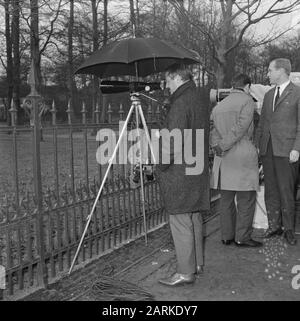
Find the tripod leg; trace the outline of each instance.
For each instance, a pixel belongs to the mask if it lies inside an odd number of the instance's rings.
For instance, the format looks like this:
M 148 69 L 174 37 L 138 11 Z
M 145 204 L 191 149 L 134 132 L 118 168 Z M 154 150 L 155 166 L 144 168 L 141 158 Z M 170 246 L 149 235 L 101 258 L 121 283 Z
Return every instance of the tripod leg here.
M 117 152 L 117 150 L 119 146 L 125 131 L 127 128 L 128 123 L 131 115 L 135 106 L 136 105 L 132 104 L 128 114 L 121 132 L 119 136 L 119 138 L 113 153 L 112 156 L 109 161 L 109 164 L 106 171 L 96 198 L 91 211 L 87 218 L 87 222 L 79 244 L 77 249 L 75 255 L 68 273 L 69 274 L 71 273 L 76 260 L 83 242 L 86 233 L 92 217 L 94 211 L 96 207 L 96 205 L 99 199 L 108 176 L 109 171 L 111 167 Z
M 138 144 L 141 155 L 140 154 L 141 158 L 139 163 L 140 171 L 141 191 L 142 206 L 143 218 L 144 225 L 145 241 L 146 246 L 148 242 L 147 239 L 147 226 L 145 209 L 144 184 L 143 176 L 142 163 L 142 155 L 141 142 L 141 138 L 139 126 L 139 103 L 136 103 L 135 106 L 136 120 L 136 124 L 138 133 L 138 137 L 140 137 Z
M 141 109 L 141 105 L 138 105 L 138 108 L 139 112 L 142 122 L 143 126 L 145 130 L 147 142 L 148 142 L 152 156 L 154 164 L 156 163 L 156 159 L 154 153 L 153 148 L 150 137 L 148 129 L 143 112 L 142 107 Z

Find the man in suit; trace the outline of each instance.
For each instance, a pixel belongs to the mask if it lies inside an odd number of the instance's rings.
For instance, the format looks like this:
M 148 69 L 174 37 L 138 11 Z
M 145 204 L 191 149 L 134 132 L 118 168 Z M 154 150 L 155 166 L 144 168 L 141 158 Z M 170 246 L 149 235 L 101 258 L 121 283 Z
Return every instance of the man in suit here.
M 169 216 L 169 222 L 174 243 L 177 261 L 177 270 L 174 274 L 158 281 L 164 285 L 173 286 L 194 282 L 197 275 L 202 274 L 204 264 L 202 219 L 202 211 L 207 211 L 210 205 L 209 194 L 208 149 L 208 130 L 209 122 L 207 108 L 200 101 L 197 89 L 189 69 L 183 65 L 175 64 L 166 71 L 166 87 L 170 89 L 170 105 L 160 132 L 161 151 L 159 156 L 160 160 L 156 167 L 157 177 L 165 210 Z M 190 162 L 186 153 L 191 146 L 192 155 L 202 164 L 195 172 L 196 167 Z M 183 139 L 176 142 L 176 138 L 170 140 L 162 133 L 178 131 Z M 197 133 L 204 131 L 204 141 L 198 141 Z M 165 156 L 170 160 L 163 162 Z M 189 131 L 191 136 L 186 132 Z
M 295 190 L 299 167 L 300 135 L 300 88 L 292 83 L 289 79 L 291 68 L 291 62 L 287 59 L 279 58 L 274 60 L 269 64 L 268 75 L 271 84 L 276 86 L 266 93 L 263 103 L 259 124 L 256 133 L 256 146 L 258 147 L 263 166 L 265 189 L 265 198 L 269 227 L 265 235 L 267 238 L 284 233 L 287 242 L 291 245 L 295 245 L 297 241 L 294 234 L 295 216 Z

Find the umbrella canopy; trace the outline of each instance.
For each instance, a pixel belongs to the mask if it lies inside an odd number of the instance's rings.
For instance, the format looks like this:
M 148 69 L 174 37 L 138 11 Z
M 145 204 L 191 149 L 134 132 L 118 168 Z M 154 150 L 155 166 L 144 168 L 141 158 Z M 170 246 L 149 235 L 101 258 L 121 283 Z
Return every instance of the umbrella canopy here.
M 185 48 L 178 46 L 166 41 L 153 38 L 131 38 L 112 43 L 95 52 L 77 69 L 75 73 L 92 74 L 96 75 L 102 78 L 113 76 L 130 75 L 141 77 L 144 77 L 151 74 L 161 72 L 171 65 L 175 63 L 181 62 L 185 64 L 189 64 L 200 63 L 196 53 Z

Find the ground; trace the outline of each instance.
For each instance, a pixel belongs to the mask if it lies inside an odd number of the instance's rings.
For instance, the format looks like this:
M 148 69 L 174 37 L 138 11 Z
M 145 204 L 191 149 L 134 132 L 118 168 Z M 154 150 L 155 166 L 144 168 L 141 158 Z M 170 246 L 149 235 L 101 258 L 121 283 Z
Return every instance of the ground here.
M 239 248 L 234 245 L 226 246 L 220 243 L 219 222 L 219 216 L 205 224 L 205 268 L 204 275 L 196 280 L 195 284 L 176 287 L 175 288 L 159 285 L 158 280 L 169 275 L 176 270 L 176 259 L 168 224 L 148 235 L 148 244 L 141 238 L 99 259 L 50 286 L 48 290 L 41 290 L 20 299 L 26 301 L 109 301 L 130 300 L 181 301 L 262 301 L 288 300 L 295 301 L 300 300 L 300 238 L 297 234 L 298 242 L 297 246 L 289 246 L 282 237 L 277 237 L 264 241 L 264 246 L 260 248 Z M 254 230 L 254 237 L 258 239 L 261 235 L 261 230 Z

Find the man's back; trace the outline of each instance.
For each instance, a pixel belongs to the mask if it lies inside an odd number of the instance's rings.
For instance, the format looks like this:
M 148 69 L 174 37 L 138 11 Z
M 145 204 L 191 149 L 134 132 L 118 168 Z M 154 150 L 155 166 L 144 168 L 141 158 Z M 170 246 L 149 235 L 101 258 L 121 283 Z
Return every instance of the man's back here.
M 214 125 L 219 134 L 223 137 L 227 136 L 234 126 L 238 126 L 241 113 L 244 107 L 248 106 L 249 110 L 250 117 L 252 117 L 255 109 L 255 105 L 251 97 L 245 93 L 239 90 L 234 89 L 229 96 L 228 96 L 223 100 L 213 109 L 212 114 Z M 251 122 L 249 128 L 247 132 L 247 137 L 251 137 L 253 130 L 253 122 Z

